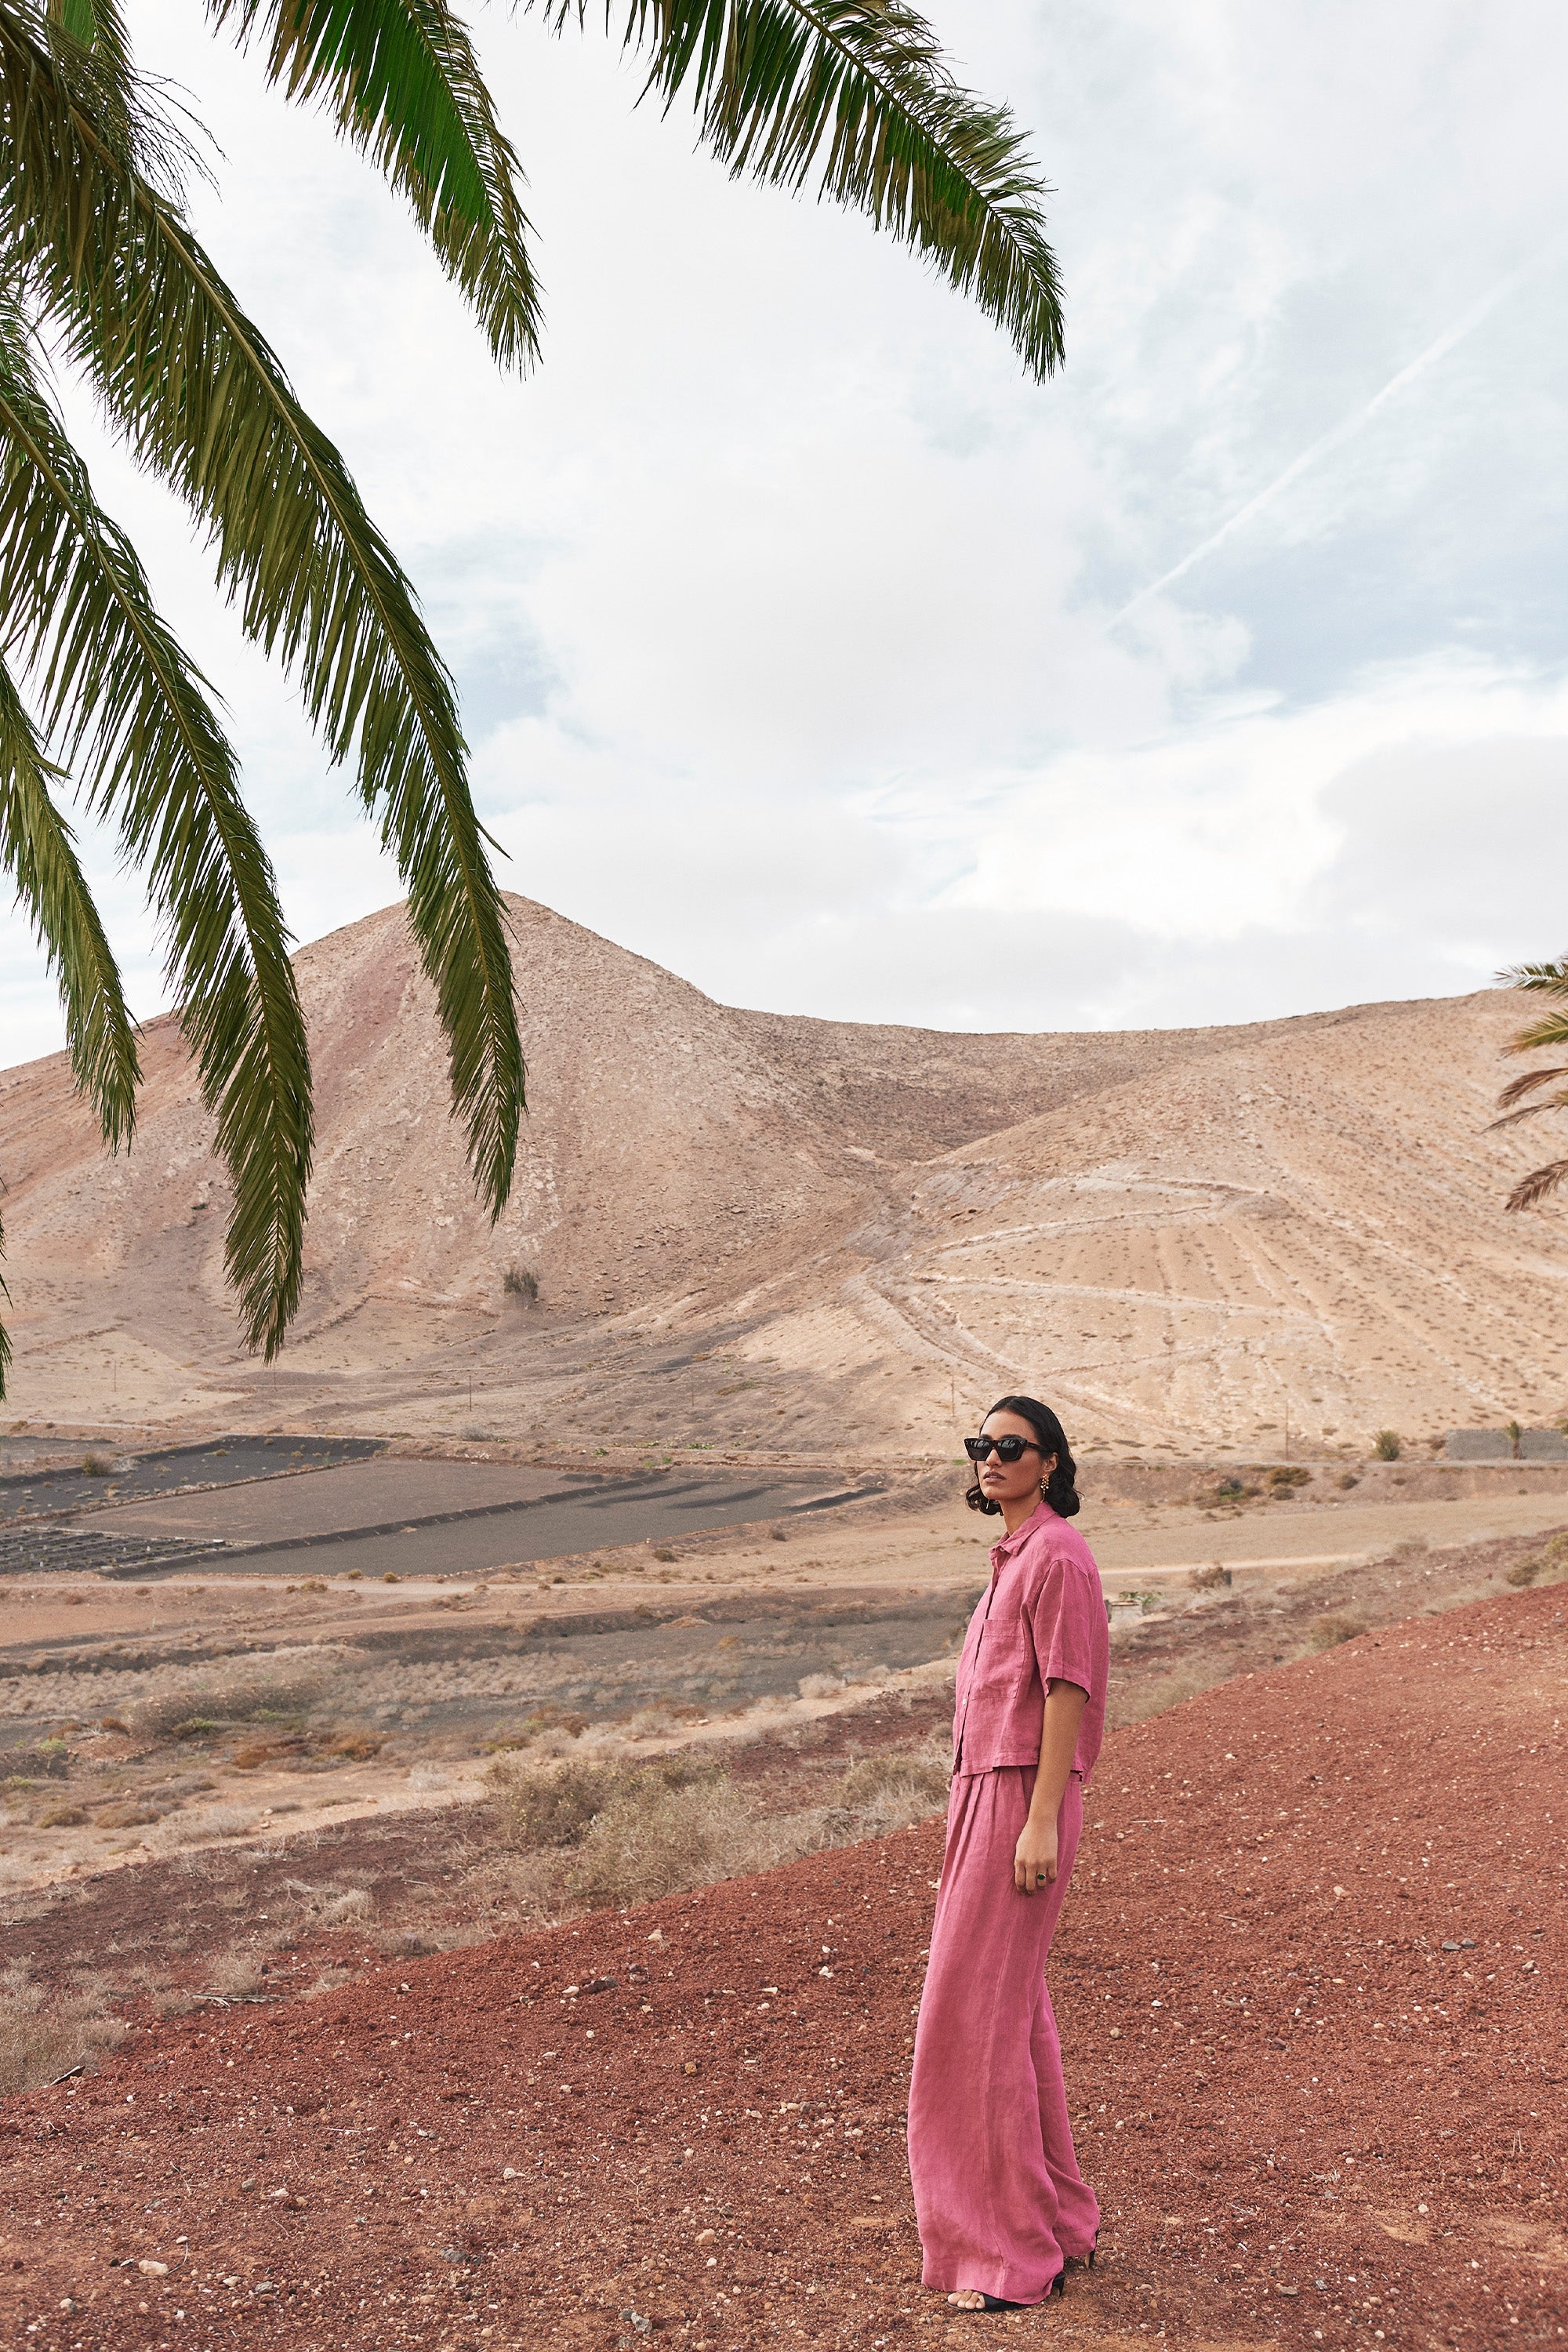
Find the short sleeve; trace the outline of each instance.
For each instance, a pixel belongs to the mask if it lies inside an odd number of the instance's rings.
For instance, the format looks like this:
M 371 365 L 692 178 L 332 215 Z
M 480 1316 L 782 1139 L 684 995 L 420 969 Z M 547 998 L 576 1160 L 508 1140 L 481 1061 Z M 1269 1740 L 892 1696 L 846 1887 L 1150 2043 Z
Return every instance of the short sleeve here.
M 1105 1611 L 1095 1576 L 1093 1592 L 1079 1562 L 1057 1556 L 1047 1560 L 1037 1592 L 1026 1602 L 1024 1613 L 1029 1625 L 1042 1686 L 1056 1679 L 1070 1682 L 1092 1698 L 1096 1694 L 1097 1633 L 1103 1633 Z

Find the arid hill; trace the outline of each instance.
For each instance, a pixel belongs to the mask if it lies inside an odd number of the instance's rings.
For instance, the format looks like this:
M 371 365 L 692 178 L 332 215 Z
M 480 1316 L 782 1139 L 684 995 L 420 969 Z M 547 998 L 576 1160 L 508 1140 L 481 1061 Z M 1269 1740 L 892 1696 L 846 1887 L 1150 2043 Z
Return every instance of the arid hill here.
M 1415 1440 L 1459 1423 L 1555 1418 L 1568 1404 L 1568 1211 L 1508 1217 L 1500 1203 L 1535 1139 L 1484 1131 L 1516 1007 L 1496 995 L 1379 1005 L 1228 1029 L 977 1037 L 759 1014 L 720 1006 L 679 979 L 528 900 L 510 900 L 533 1106 L 512 1203 L 493 1230 L 475 1205 L 446 1104 L 444 1055 L 400 908 L 391 908 L 302 950 L 297 961 L 316 1057 L 319 1139 L 303 1312 L 280 1369 L 268 1373 L 240 1350 L 221 1272 L 226 1188 L 174 1021 L 149 1026 L 142 1126 L 129 1156 L 106 1158 L 59 1055 L 0 1076 L 0 1151 L 16 1357 L 8 1415 L 14 1423 L 200 1428 L 324 1422 L 350 1430 L 589 1436 L 788 1450 L 952 1451 L 952 1427 L 1002 1388 L 1025 1383 L 1055 1398 L 1082 1446 L 1272 1454 L 1292 1445 L 1361 1448 L 1385 1423 Z M 510 1270 L 538 1278 L 538 1303 L 505 1286 Z

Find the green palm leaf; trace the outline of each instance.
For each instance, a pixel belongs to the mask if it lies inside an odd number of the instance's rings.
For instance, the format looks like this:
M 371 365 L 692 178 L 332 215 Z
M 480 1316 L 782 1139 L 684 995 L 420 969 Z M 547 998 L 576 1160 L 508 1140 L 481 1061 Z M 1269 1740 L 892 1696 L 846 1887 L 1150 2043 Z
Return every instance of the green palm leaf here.
M 90 804 L 116 821 L 128 861 L 146 868 L 152 898 L 169 937 L 169 974 L 235 1190 L 226 1254 L 251 1343 L 274 1354 L 299 1298 L 306 1187 L 312 1146 L 310 1074 L 304 1025 L 270 866 L 237 790 L 236 762 L 195 673 L 156 612 L 133 551 L 94 499 L 85 473 L 33 373 L 16 316 L 0 310 L 0 598 L 8 650 L 20 650 L 36 696 L 40 733 L 79 774 Z
M 16 159 L 11 237 L 17 260 L 139 457 L 170 480 L 209 530 L 222 587 L 237 603 L 247 633 L 298 675 L 306 708 L 337 760 L 357 752 L 358 783 L 407 887 L 410 920 L 447 1038 L 451 1089 L 481 1195 L 498 1216 L 510 1191 L 526 1094 L 503 915 L 469 793 L 451 681 L 423 625 L 410 584 L 366 514 L 342 457 L 300 408 L 276 358 L 184 223 L 109 147 L 10 0 L 0 5 L 0 128 Z
M 1004 328 L 1037 380 L 1053 373 L 1063 358 L 1062 289 L 1038 205 L 1046 186 L 1007 109 L 980 100 L 955 82 L 929 25 L 900 0 L 628 0 L 625 44 L 650 53 L 647 88 L 669 101 L 687 86 L 699 110 L 702 135 L 733 171 L 796 190 L 816 173 L 819 194 L 867 213 L 877 225 L 920 252 Z M 586 0 L 536 0 L 553 28 L 585 15 Z
M 407 200 L 448 274 L 470 299 L 499 362 L 519 365 L 538 356 L 539 290 L 526 246 L 529 224 L 520 204 L 518 159 L 500 131 L 465 26 L 441 0 L 207 0 L 208 16 L 217 26 L 232 26 L 242 44 L 263 39 L 268 77 L 300 101 L 321 99 L 353 144 L 366 152 Z
M 124 1003 L 119 973 L 74 851 L 71 832 L 54 806 L 47 785 L 53 768 L 44 758 L 33 727 L 8 672 L 0 665 L 0 864 L 10 871 L 60 987 L 69 1049 L 78 1081 L 92 1102 L 106 1139 L 114 1147 L 130 1139 L 140 1076 L 132 1025 Z M 13 1344 L 0 1318 L 0 1400 L 5 1398 Z M 0 1277 L 0 1300 L 9 1300 L 8 1289 Z M 4 1259 L 4 1227 L 0 1222 L 0 1259 Z
M 1557 1003 L 1512 1037 L 1504 1050 L 1511 1055 L 1568 1046 L 1568 958 L 1564 957 L 1505 970 L 1497 978 L 1519 991 L 1554 999 Z M 1493 1129 L 1511 1127 L 1545 1110 L 1568 1108 L 1568 1087 L 1531 1103 L 1524 1097 L 1568 1076 L 1568 1068 L 1551 1065 L 1521 1074 L 1502 1089 L 1497 1107 L 1506 1114 L 1489 1124 Z M 1559 1188 L 1568 1177 L 1568 1160 L 1551 1162 L 1528 1173 L 1512 1188 L 1505 1205 L 1510 1212 L 1531 1208 Z
M 93 1104 L 105 1140 L 115 1150 L 129 1141 L 134 1123 L 134 1096 L 141 1076 L 133 1025 L 124 1002 L 120 973 L 76 855 L 71 830 L 54 805 L 49 788 L 51 776 L 60 773 L 46 758 L 9 671 L 0 663 L 0 865 L 9 871 L 59 986 L 72 1064 L 79 1085 Z

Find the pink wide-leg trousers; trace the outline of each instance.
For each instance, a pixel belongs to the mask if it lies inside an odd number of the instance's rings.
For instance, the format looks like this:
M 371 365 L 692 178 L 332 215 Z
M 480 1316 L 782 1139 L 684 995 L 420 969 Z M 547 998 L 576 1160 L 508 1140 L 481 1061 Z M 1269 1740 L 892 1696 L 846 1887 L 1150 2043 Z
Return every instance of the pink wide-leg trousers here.
M 1081 1782 L 1070 1776 L 1058 1817 L 1058 1874 L 1052 1886 L 1026 1897 L 1014 1885 L 1014 1855 L 1034 1789 L 1035 1770 L 1007 1767 L 953 1780 L 945 1853 L 917 2032 L 909 2106 L 909 2159 L 923 2253 L 922 2283 L 947 2291 L 975 2289 L 1013 2303 L 1042 2301 L 1067 2256 L 1084 2257 L 1094 2244 L 1099 2221 L 1098 2200 L 1079 2173 L 1069 2123 L 1058 2033 L 1043 1970 L 1078 1847 L 1082 1820 Z

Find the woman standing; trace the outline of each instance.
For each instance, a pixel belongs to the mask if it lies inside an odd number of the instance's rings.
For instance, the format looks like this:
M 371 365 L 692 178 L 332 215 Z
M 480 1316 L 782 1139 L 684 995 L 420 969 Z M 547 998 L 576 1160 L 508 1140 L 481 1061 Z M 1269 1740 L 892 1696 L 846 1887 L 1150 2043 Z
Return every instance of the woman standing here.
M 1031 1397 L 1005 1396 L 964 1446 L 978 1470 L 968 1505 L 1004 1520 L 989 1586 L 973 1612 L 958 1668 L 947 1841 L 916 2041 L 909 2113 L 909 2155 L 927 2286 L 948 2289 L 950 2304 L 976 2311 L 1035 2305 L 1063 2287 L 1067 2260 L 1092 2258 L 1099 2221 L 1098 2201 L 1079 2172 L 1071 2136 L 1058 2040 L 1043 1970 L 1079 1839 L 1083 1794 L 1103 1737 L 1109 1651 L 1105 1603 L 1092 1554 L 1067 1522 L 1079 1509 L 1073 1462 L 1057 1415 Z

